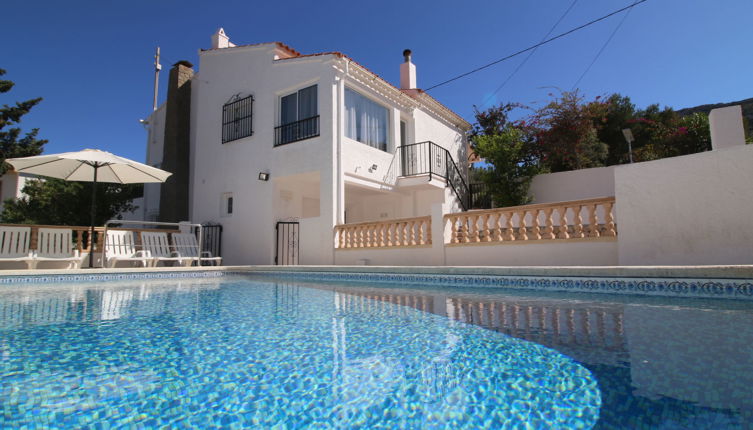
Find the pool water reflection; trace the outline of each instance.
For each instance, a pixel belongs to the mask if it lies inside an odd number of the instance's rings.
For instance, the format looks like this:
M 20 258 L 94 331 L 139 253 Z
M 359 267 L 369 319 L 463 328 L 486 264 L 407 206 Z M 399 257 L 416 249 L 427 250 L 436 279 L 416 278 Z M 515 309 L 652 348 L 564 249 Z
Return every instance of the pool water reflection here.
M 131 283 L 26 286 L 0 292 L 0 427 L 56 428 L 105 427 L 179 427 L 268 428 L 274 426 L 293 428 L 497 428 L 527 424 L 535 428 L 591 428 L 598 419 L 602 395 L 590 371 L 563 354 L 536 344 L 414 308 L 336 291 L 332 285 L 308 285 L 228 276 L 214 283 L 201 280 Z M 358 297 L 362 307 L 345 306 L 351 297 Z
M 714 429 L 753 427 L 753 303 L 726 300 L 684 299 L 631 296 L 616 296 L 511 290 L 424 288 L 403 289 L 398 286 L 375 288 L 339 285 L 326 287 L 338 292 L 343 307 L 382 306 L 387 303 L 418 309 L 550 347 L 573 358 L 590 370 L 597 380 L 602 394 L 602 404 L 597 428 L 639 429 L 643 428 Z

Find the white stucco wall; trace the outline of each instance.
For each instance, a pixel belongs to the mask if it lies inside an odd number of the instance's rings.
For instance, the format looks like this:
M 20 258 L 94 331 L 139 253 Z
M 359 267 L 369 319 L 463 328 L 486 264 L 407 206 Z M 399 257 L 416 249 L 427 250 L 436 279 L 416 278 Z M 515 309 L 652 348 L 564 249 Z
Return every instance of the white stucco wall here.
M 417 109 L 413 112 L 414 125 L 413 123 L 414 142 L 431 141 L 448 150 L 456 163 L 461 164 L 466 160 L 465 155 L 465 138 L 463 133 L 456 129 L 436 119 L 429 114 L 421 110 Z
M 340 265 L 356 265 L 361 264 L 365 259 L 367 265 L 384 266 L 397 266 L 418 265 L 429 266 L 441 264 L 437 262 L 429 246 L 420 248 L 396 248 L 392 249 L 358 250 L 337 250 L 335 253 L 335 264 Z
M 163 104 L 147 118 L 147 137 L 146 164 L 160 169 L 163 159 L 166 109 L 166 104 Z M 144 184 L 144 195 L 140 212 L 143 217 L 139 219 L 150 221 L 156 221 L 159 214 L 161 184 Z
M 612 266 L 617 265 L 617 241 L 611 241 L 567 242 L 546 242 L 518 244 L 455 246 L 444 247 L 444 257 L 440 248 L 439 253 L 434 247 L 409 248 L 336 250 L 336 265 L 356 265 L 367 259 L 368 265 L 383 265 L 406 266 L 422 265 L 433 266 Z
M 406 218 L 430 215 L 432 204 L 443 203 L 445 198 L 444 188 L 426 186 L 421 189 L 400 189 L 388 192 L 369 192 L 360 188 L 352 187 L 346 188 L 346 203 L 347 223 L 387 220 L 401 218 Z
M 25 174 L 19 174 L 12 171 L 0 176 L 0 212 L 2 212 L 4 205 L 4 201 L 7 199 L 16 199 L 23 196 L 22 190 L 26 182 L 30 179 L 34 179 L 36 177 Z
M 384 218 L 410 217 L 430 215 L 430 205 L 447 199 L 452 207 L 459 206 L 453 193 L 443 193 L 435 186 L 416 187 L 401 179 L 396 183 L 389 183 L 388 175 L 394 181 L 400 172 L 400 157 L 395 154 L 396 147 L 400 145 L 399 122 L 405 120 L 407 144 L 430 141 L 448 150 L 460 170 L 465 174 L 466 144 L 465 133 L 430 114 L 420 109 L 407 110 L 392 106 L 390 116 L 390 139 L 387 153 L 343 136 L 342 153 L 342 167 L 346 182 L 363 187 L 370 187 L 387 192 L 392 197 L 375 197 L 373 205 L 350 201 L 345 202 L 349 222 L 369 221 Z M 346 82 L 348 86 L 364 93 L 364 88 L 355 84 Z M 388 105 L 389 101 L 384 98 L 374 97 L 380 104 Z M 376 170 L 368 170 L 374 165 L 378 166 Z M 371 210 L 374 205 L 378 205 L 377 211 Z M 435 176 L 434 181 L 443 181 Z
M 616 201 L 619 237 L 619 264 L 627 265 L 753 264 L 753 232 L 750 221 L 753 208 L 753 146 L 748 145 L 719 151 L 713 151 L 653 161 L 620 166 L 615 169 Z
M 407 197 L 395 192 L 359 194 L 364 192 L 357 189 L 346 188 L 345 199 L 346 223 L 354 223 L 372 221 L 386 220 L 407 217 L 412 215 L 405 215 L 404 210 L 409 209 L 406 201 Z
M 303 218 L 318 217 L 321 215 L 321 195 L 320 176 L 319 172 L 309 172 L 296 175 L 287 176 L 282 178 L 273 178 L 272 181 L 274 189 L 274 198 L 273 202 L 275 209 L 275 220 L 288 221 L 298 220 Z
M 372 186 L 374 188 L 381 189 L 384 182 L 385 176 L 393 162 L 394 154 L 389 152 L 382 151 L 351 139 L 344 137 L 342 147 L 342 165 L 343 173 L 348 176 L 345 180 Z M 378 167 L 374 170 L 369 169 L 374 165 Z
M 216 221 L 224 224 L 223 256 L 227 264 L 272 264 L 274 256 L 274 229 L 277 216 L 275 205 L 276 195 L 273 181 L 258 181 L 258 172 L 269 172 L 272 179 L 281 178 L 305 172 L 319 172 L 320 200 L 320 216 L 331 219 L 333 210 L 332 195 L 333 167 L 333 111 L 334 71 L 319 58 L 282 61 L 274 61 L 275 45 L 262 45 L 257 47 L 239 48 L 202 52 L 200 56 L 200 70 L 193 82 L 192 93 L 192 208 L 191 217 L 194 222 Z M 320 136 L 280 146 L 274 147 L 274 127 L 279 124 L 278 113 L 279 97 L 315 84 L 318 85 L 318 112 L 320 116 Z M 221 107 L 235 94 L 254 95 L 253 136 L 221 144 Z M 223 193 L 233 193 L 234 211 L 233 216 L 220 217 L 220 201 Z
M 303 265 L 319 265 L 332 264 L 331 250 L 334 245 L 334 233 L 330 225 L 330 220 L 322 217 L 306 218 L 300 220 L 299 253 L 299 263 Z M 328 252 L 322 252 L 322 248 L 326 248 Z
M 451 266 L 608 266 L 617 264 L 617 241 L 546 241 L 492 245 L 452 246 L 445 248 L 446 258 L 446 265 Z
M 538 175 L 533 178 L 529 193 L 533 199 L 532 203 L 547 203 L 565 201 L 588 199 L 592 198 L 614 196 L 615 188 L 614 170 L 616 166 L 602 167 Z
M 198 70 L 192 81 L 191 121 L 190 216 L 192 223 L 218 222 L 223 225 L 223 257 L 226 264 L 273 264 L 276 237 L 274 229 L 276 221 L 298 219 L 301 223 L 301 262 L 333 263 L 335 257 L 332 242 L 333 228 L 349 205 L 357 218 L 372 219 L 428 215 L 432 204 L 446 200 L 447 192 L 430 187 L 423 190 L 396 190 L 384 181 L 400 138 L 399 119 L 407 121 L 409 142 L 429 140 L 449 149 L 457 162 L 465 157 L 464 134 L 441 117 L 415 106 L 417 102 L 403 93 L 385 88 L 385 84 L 338 55 L 326 55 L 279 59 L 290 56 L 274 43 L 201 51 Z M 343 88 L 351 88 L 386 107 L 390 116 L 388 153 L 345 138 L 343 131 Z M 274 147 L 274 127 L 279 125 L 279 98 L 311 85 L 317 85 L 320 136 Z M 235 95 L 244 96 L 253 95 L 253 136 L 221 144 L 222 107 Z M 357 200 L 345 201 L 345 184 L 373 189 L 377 194 L 357 196 Z M 233 196 L 233 213 L 229 216 L 222 211 L 223 196 L 229 193 Z M 271 178 L 269 182 L 258 181 L 258 172 L 268 172 Z M 156 161 L 158 157 L 148 148 L 148 159 Z M 160 123 L 159 111 L 149 120 Z M 152 199 L 155 193 L 148 193 L 146 200 Z

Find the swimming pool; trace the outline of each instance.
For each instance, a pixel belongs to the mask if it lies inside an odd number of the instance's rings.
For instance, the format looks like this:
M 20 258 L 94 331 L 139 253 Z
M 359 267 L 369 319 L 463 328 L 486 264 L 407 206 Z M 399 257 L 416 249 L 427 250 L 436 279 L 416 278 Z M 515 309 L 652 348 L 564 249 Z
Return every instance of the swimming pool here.
M 106 427 L 166 427 L 285 428 L 505 428 L 526 424 L 531 428 L 741 428 L 751 424 L 753 374 L 753 301 L 596 294 L 470 285 L 460 288 L 435 282 L 368 282 L 364 279 L 312 279 L 303 275 L 223 275 L 216 273 L 203 278 L 140 279 L 0 286 L 0 427 L 71 428 L 99 425 Z

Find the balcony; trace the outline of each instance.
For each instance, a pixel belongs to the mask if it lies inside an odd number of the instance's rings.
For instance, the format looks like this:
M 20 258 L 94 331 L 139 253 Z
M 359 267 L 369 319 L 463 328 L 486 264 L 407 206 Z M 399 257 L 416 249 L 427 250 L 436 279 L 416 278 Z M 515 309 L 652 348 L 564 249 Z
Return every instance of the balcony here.
M 450 154 L 446 149 L 430 141 L 426 141 L 398 147 L 398 156 L 400 160 L 400 177 L 406 177 L 428 175 L 430 181 L 433 175 L 443 179 L 456 195 L 463 210 L 469 209 L 469 190 L 463 175 Z
M 274 145 L 275 147 L 315 137 L 320 135 L 319 120 L 319 115 L 312 117 L 275 127 L 275 136 Z

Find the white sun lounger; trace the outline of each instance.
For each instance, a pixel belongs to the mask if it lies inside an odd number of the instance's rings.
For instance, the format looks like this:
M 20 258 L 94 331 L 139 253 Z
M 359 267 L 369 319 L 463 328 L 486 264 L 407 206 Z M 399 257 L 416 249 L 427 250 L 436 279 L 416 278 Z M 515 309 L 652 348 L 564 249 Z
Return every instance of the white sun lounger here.
M 195 235 L 188 233 L 173 233 L 172 237 L 175 249 L 182 257 L 190 259 L 191 263 L 196 262 L 200 265 L 204 262 L 210 262 L 214 265 L 221 265 L 222 258 L 212 256 L 211 252 L 207 251 L 200 252 L 198 243 Z
M 136 247 L 133 232 L 121 230 L 108 230 L 106 235 L 105 258 L 107 267 L 114 267 L 119 262 L 140 263 L 142 267 L 148 267 L 152 260 L 150 252 L 146 250 L 136 251 Z
M 184 257 L 177 251 L 170 251 L 170 246 L 168 240 L 168 236 L 166 232 L 142 232 L 141 237 L 144 250 L 151 252 L 152 262 L 152 266 L 156 267 L 161 263 L 171 262 L 183 266 L 188 266 L 192 263 L 192 259 Z
M 82 264 L 83 260 L 78 250 L 73 250 L 72 239 L 72 230 L 61 228 L 39 228 L 38 233 L 38 243 L 36 252 L 34 255 L 34 267 L 40 262 L 66 262 L 68 269 L 80 268 Z
M 33 269 L 35 265 L 33 254 L 29 251 L 31 232 L 31 227 L 18 227 L 0 226 L 0 262 L 21 262 L 26 264 L 28 269 Z

